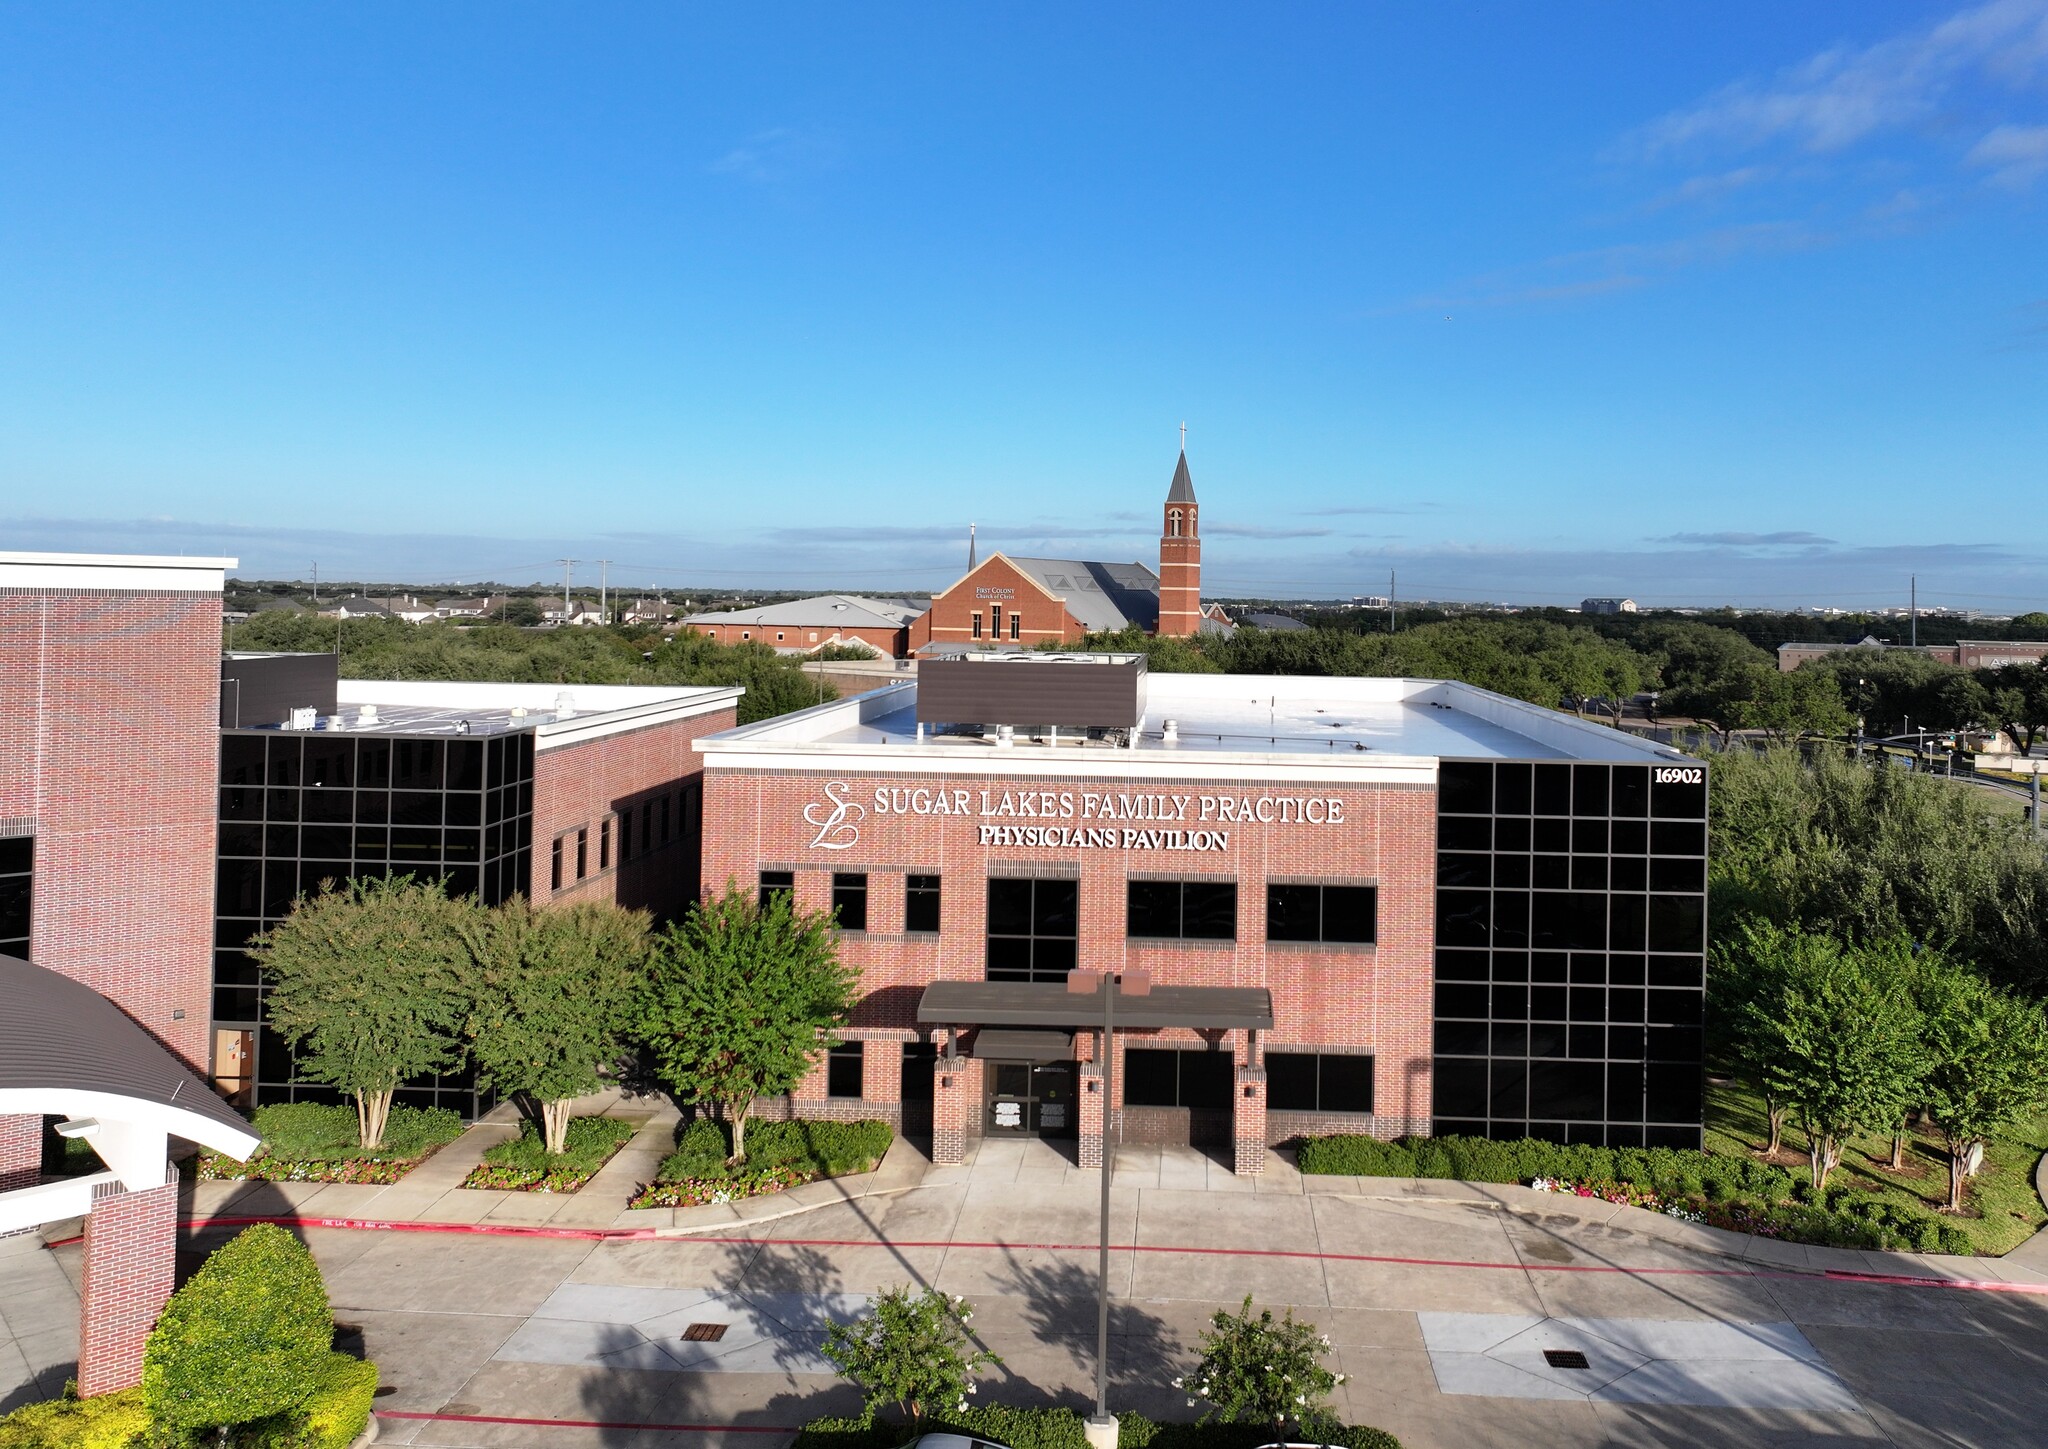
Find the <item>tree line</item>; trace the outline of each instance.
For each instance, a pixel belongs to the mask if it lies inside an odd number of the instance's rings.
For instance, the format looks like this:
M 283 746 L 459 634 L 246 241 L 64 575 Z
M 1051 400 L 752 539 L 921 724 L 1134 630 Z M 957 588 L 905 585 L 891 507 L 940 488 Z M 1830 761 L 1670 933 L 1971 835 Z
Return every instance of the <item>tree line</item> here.
M 339 652 L 341 673 L 349 678 L 399 680 L 485 680 L 522 683 L 621 685 L 743 685 L 747 691 L 737 706 L 739 723 L 749 723 L 837 698 L 832 686 L 803 672 L 796 660 L 755 641 L 728 646 L 685 630 L 669 636 L 653 626 L 616 626 L 530 631 L 503 624 L 465 625 L 443 620 L 411 624 L 384 616 L 339 620 L 279 612 L 260 614 L 233 626 L 227 637 L 232 648 L 297 652 Z
M 596 902 L 542 906 L 517 896 L 494 908 L 447 894 L 443 883 L 403 877 L 345 881 L 297 902 L 291 914 L 248 947 L 270 982 L 269 1021 L 294 1048 L 300 1078 L 336 1087 L 354 1099 L 362 1148 L 379 1150 L 395 1092 L 410 1080 L 471 1065 L 480 1088 L 512 1097 L 540 1127 L 547 1152 L 563 1152 L 573 1100 L 614 1081 L 623 1055 L 645 1048 L 664 1083 L 685 1100 L 714 1105 L 727 1123 L 735 1164 L 745 1157 L 744 1127 L 755 1098 L 787 1093 L 837 1039 L 855 1000 L 858 973 L 840 961 L 829 915 L 797 910 L 786 891 L 760 899 L 735 887 L 693 906 L 684 919 L 651 933 L 648 913 Z

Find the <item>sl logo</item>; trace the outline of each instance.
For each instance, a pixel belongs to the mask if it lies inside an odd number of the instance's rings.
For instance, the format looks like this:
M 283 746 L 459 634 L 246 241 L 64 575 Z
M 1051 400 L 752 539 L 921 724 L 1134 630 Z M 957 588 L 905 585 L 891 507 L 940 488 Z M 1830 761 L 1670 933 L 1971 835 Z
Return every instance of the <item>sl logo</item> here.
M 803 813 L 806 821 L 817 828 L 817 833 L 811 843 L 812 848 L 843 850 L 855 845 L 859 838 L 859 823 L 867 813 L 866 807 L 847 798 L 849 786 L 842 782 L 831 782 L 824 787 L 825 801 L 806 806 Z

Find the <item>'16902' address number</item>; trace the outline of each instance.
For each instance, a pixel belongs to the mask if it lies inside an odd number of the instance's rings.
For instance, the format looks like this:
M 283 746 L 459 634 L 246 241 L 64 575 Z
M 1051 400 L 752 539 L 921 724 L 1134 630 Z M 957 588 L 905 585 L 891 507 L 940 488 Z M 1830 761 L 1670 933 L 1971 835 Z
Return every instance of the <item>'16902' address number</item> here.
M 1701 784 L 1704 780 L 1704 769 L 1700 767 L 1658 767 L 1654 773 L 1654 782 L 1660 784 Z

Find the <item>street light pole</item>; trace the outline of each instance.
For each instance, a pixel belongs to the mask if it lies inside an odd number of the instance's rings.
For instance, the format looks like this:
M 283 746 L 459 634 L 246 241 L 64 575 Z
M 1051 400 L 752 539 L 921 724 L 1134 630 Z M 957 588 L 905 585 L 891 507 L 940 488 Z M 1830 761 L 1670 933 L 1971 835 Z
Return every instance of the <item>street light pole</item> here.
M 1109 1272 L 1109 1235 L 1113 1149 L 1111 1134 L 1111 1105 L 1114 1099 L 1114 1008 L 1120 989 L 1136 997 L 1149 994 L 1152 979 L 1147 971 L 1122 972 L 1121 988 L 1117 973 L 1076 970 L 1068 974 L 1068 992 L 1083 996 L 1092 988 L 1100 990 L 1103 1012 L 1100 1054 L 1102 1100 L 1098 1277 L 1098 1346 L 1095 1412 L 1083 1426 L 1091 1449 L 1116 1449 L 1119 1425 L 1107 1405 L 1110 1307 Z

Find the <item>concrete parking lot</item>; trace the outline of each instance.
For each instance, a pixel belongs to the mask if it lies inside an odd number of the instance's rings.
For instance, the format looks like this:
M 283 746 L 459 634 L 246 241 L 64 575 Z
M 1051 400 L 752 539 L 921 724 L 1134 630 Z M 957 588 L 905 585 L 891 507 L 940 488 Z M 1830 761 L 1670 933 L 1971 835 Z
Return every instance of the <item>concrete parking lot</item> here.
M 1112 1406 L 1167 1417 L 1192 1413 L 1169 1380 L 1186 1367 L 1208 1314 L 1243 1298 L 1294 1309 L 1331 1336 L 1345 1418 L 1388 1428 L 1410 1445 L 2039 1445 L 2048 1415 L 2048 1295 L 2048 1277 L 1990 1259 L 1971 1265 L 1980 1287 L 1877 1280 L 1883 1255 L 1853 1257 L 1873 1281 L 1823 1277 L 1800 1248 L 1742 1257 L 1676 1236 L 1632 1211 L 1582 1217 L 1514 1188 L 1488 1195 L 1434 1183 L 1359 1192 L 1360 1183 L 1244 1182 L 1207 1172 L 1199 1155 L 1129 1149 L 1112 1197 Z M 979 1336 L 1005 1360 L 983 1392 L 991 1400 L 1088 1406 L 1094 1375 L 1096 1183 L 1039 1144 L 989 1144 L 968 1168 L 930 1170 L 920 1186 L 694 1236 L 624 1240 L 306 1229 L 346 1334 L 382 1366 L 384 1438 L 419 1445 L 773 1444 L 772 1431 L 857 1402 L 815 1353 L 826 1321 L 859 1312 L 867 1295 L 907 1281 L 968 1296 Z M 47 1360 L 70 1248 L 0 1256 L 0 1288 L 32 1285 Z M 1543 1348 L 1580 1349 L 1587 1369 L 1551 1369 Z M 698 1323 L 724 1325 L 711 1342 L 683 1338 Z M 0 1320 L 18 1296 L 0 1293 Z

